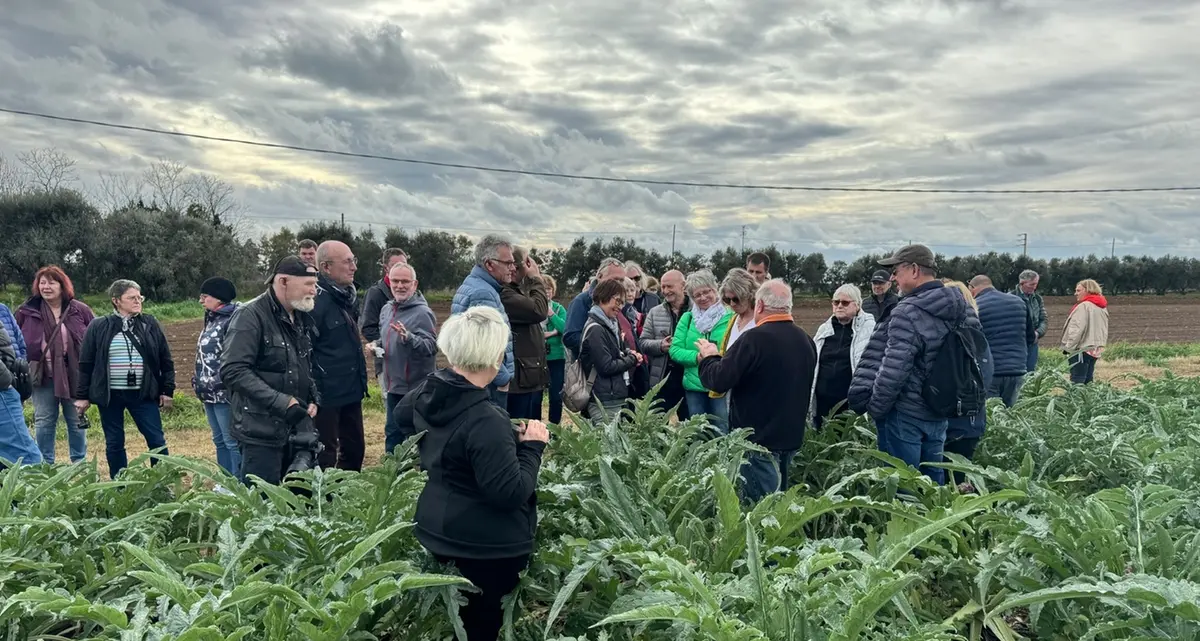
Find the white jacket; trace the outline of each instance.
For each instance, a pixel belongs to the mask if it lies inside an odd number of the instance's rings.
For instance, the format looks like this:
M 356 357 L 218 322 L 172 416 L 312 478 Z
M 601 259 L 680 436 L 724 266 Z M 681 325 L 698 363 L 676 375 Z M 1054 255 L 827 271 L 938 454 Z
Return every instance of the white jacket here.
M 851 322 L 852 338 L 850 350 L 850 361 L 852 374 L 856 369 L 875 328 L 876 322 L 872 314 L 860 311 Z M 815 411 L 815 393 L 819 371 L 820 356 L 823 345 L 826 339 L 834 334 L 833 323 L 836 317 L 830 316 L 817 330 L 813 338 L 816 347 L 817 363 L 814 375 L 812 388 L 810 392 L 810 419 Z

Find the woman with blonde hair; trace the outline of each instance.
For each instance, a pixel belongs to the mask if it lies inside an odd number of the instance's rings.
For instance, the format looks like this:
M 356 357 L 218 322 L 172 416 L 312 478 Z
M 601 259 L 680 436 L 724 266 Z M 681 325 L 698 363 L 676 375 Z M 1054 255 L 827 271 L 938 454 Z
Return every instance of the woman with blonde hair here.
M 723 344 L 734 313 L 721 302 L 717 279 L 710 270 L 705 269 L 688 274 L 685 283 L 685 290 L 693 305 L 692 309 L 682 314 L 677 324 L 669 351 L 670 359 L 684 369 L 683 383 L 688 410 L 692 416 L 708 415 L 712 424 L 721 432 L 728 432 L 728 404 L 723 397 L 714 398 L 700 380 L 698 363 L 702 360 L 697 342 L 702 339 L 719 345 Z
M 1107 309 L 1107 301 L 1098 282 L 1092 279 L 1084 279 L 1075 286 L 1075 296 L 1077 303 L 1072 309 L 1066 322 L 1061 345 L 1064 352 L 1068 357 L 1071 368 L 1071 382 L 1077 384 L 1089 384 L 1093 380 L 1096 362 L 1101 356 L 1108 339 L 1109 315 Z

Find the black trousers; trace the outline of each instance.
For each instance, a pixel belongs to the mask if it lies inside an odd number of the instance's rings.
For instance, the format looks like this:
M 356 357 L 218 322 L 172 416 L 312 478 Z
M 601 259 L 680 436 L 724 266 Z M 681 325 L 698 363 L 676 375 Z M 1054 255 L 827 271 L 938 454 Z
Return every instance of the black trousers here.
M 462 576 L 472 582 L 480 591 L 466 593 L 467 605 L 460 609 L 460 615 L 469 641 L 496 641 L 503 623 L 502 598 L 514 590 L 519 582 L 519 574 L 527 567 L 530 555 L 498 559 L 472 559 L 436 556 L 438 562 L 454 564 Z
M 346 470 L 361 471 L 365 453 L 365 447 L 362 405 L 362 401 L 338 407 L 319 407 L 315 422 L 324 449 L 319 456 L 319 465 L 324 469 L 336 468 Z
M 242 457 L 241 480 L 249 486 L 248 475 L 256 475 L 268 484 L 279 485 L 283 479 L 292 459 L 292 454 L 290 445 L 272 446 L 255 445 L 240 443 Z
M 535 419 L 540 418 L 541 402 L 543 393 L 540 390 L 536 392 L 520 393 L 508 393 L 506 401 L 507 406 L 507 410 L 511 418 L 518 419 Z
M 1070 379 L 1073 384 L 1089 384 L 1093 381 L 1097 359 L 1086 353 L 1081 353 L 1069 357 L 1068 361 L 1070 366 Z
M 943 449 L 943 453 L 952 453 L 957 454 L 973 461 L 974 453 L 981 439 L 977 437 L 961 438 L 945 442 Z M 965 481 L 965 476 L 962 472 L 953 472 L 954 482 L 957 486 Z M 948 456 L 945 461 L 950 462 Z
M 661 406 L 664 411 L 668 411 L 673 407 L 678 406 L 677 416 L 680 421 L 684 421 L 690 418 L 690 412 L 685 401 L 685 392 L 682 381 L 683 375 L 682 370 L 670 366 L 667 381 L 660 390 L 656 400 L 661 401 Z

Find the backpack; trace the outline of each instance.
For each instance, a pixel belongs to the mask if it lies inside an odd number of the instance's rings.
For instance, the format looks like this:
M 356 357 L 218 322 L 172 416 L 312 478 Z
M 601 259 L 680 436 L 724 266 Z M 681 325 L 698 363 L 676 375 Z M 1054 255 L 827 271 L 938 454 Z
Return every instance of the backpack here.
M 961 322 L 953 327 L 948 324 L 949 332 L 943 344 L 934 357 L 931 367 L 926 377 L 922 391 L 922 396 L 934 414 L 947 419 L 975 415 L 985 408 L 985 391 L 982 371 L 976 346 L 983 343 L 978 339 L 984 339 L 980 330 L 968 327 Z
M 562 391 L 562 400 L 564 407 L 573 412 L 580 413 L 585 410 L 592 397 L 592 391 L 596 376 L 595 367 L 590 374 L 584 374 L 581 358 L 572 358 L 566 367 L 564 374 L 564 381 Z M 591 325 L 584 330 L 580 345 L 580 353 L 587 338 L 587 332 L 596 325 Z

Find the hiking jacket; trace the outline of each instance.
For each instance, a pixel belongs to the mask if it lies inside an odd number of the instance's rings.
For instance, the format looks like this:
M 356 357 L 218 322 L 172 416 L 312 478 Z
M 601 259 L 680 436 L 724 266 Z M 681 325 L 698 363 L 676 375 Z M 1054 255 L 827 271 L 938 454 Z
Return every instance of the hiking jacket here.
M 695 324 L 692 309 L 682 314 L 676 327 L 669 353 L 670 359 L 684 368 L 683 386 L 686 391 L 708 391 L 700 380 L 697 359 L 699 352 L 696 342 L 703 338 L 719 346 L 723 341 L 734 313 L 727 308 L 725 314 L 712 330 L 706 334 L 700 332 Z
M 1036 332 L 1036 335 L 1039 340 L 1044 337 L 1048 330 L 1048 320 L 1044 302 L 1042 295 L 1036 291 L 1032 294 L 1026 295 L 1018 286 L 1012 293 L 1022 299 L 1027 305 L 1029 315 Z
M 583 333 L 584 338 L 579 359 L 585 375 L 590 375 L 593 369 L 596 373 L 591 394 L 602 403 L 626 400 L 630 395 L 630 386 L 633 382 L 633 371 L 637 365 L 637 358 L 618 337 L 605 319 L 599 316 L 597 312 L 591 312 Z M 625 380 L 628 372 L 629 381 Z
M 380 323 L 381 313 L 385 305 L 393 301 L 390 288 L 385 281 L 381 279 L 368 288 L 364 296 L 363 310 L 360 316 L 359 328 L 362 339 L 369 343 L 379 341 L 382 334 L 382 327 Z M 377 378 L 382 372 L 383 359 L 374 358 L 374 372 Z
M 638 342 L 638 350 L 649 358 L 649 384 L 652 388 L 668 376 L 672 363 L 668 349 L 663 349 L 662 341 L 673 336 L 682 314 L 691 310 L 691 300 L 685 298 L 684 304 L 681 308 L 680 316 L 676 316 L 669 303 L 663 303 L 651 309 L 645 317 Z
M 881 299 L 877 298 L 872 292 L 864 299 L 861 307 L 862 311 L 872 315 L 877 322 L 881 321 L 889 315 L 898 303 L 900 298 L 894 291 L 890 290 Z
M 416 292 L 407 301 L 401 302 L 393 300 L 385 304 L 377 321 L 382 333 L 378 343 L 384 350 L 384 357 L 378 361 L 383 365 L 382 384 L 384 393 L 403 395 L 418 385 L 436 369 L 437 345 L 437 332 L 435 316 L 421 292 Z M 399 334 L 390 326 L 394 322 L 402 323 L 407 331 L 408 337 L 403 342 Z
M 284 415 L 293 397 L 304 407 L 321 401 L 311 366 L 313 322 L 309 313 L 294 311 L 293 321 L 276 298 L 272 288 L 241 307 L 228 324 L 223 345 L 219 375 L 229 395 L 231 407 L 231 433 L 240 443 L 281 448 L 287 441 L 290 430 Z
M 521 282 L 504 286 L 499 293 L 511 327 L 514 375 L 508 392 L 518 394 L 542 391 L 549 385 L 548 357 L 543 325 L 549 315 L 550 306 L 544 283 L 540 278 L 526 277 Z
M 351 293 L 338 288 L 322 273 L 318 278 L 318 289 L 314 308 L 310 315 L 313 322 L 312 339 L 312 369 L 321 397 L 323 407 L 335 408 L 361 402 L 368 392 L 366 363 L 363 345 L 358 329 L 358 311 Z
M 28 359 L 27 350 L 25 338 L 19 324 L 10 309 L 4 304 L 0 302 L 0 326 L 8 333 L 12 347 L 17 358 L 22 359 Z
M 228 304 L 214 311 L 205 311 L 205 325 L 198 339 L 194 374 L 192 380 L 193 390 L 200 401 L 206 403 L 228 403 L 229 399 L 225 387 L 220 378 L 220 369 L 222 349 L 228 326 L 238 308 L 237 304 Z
M 101 407 L 107 406 L 110 400 L 109 353 L 112 340 L 122 330 L 123 320 L 119 315 L 113 314 L 96 319 L 89 325 L 80 352 L 79 374 L 74 397 Z M 140 395 L 143 400 L 157 402 L 160 396 L 173 397 L 175 389 L 175 367 L 166 338 L 157 320 L 149 314 L 141 314 L 131 319 L 132 344 L 142 358 L 143 368 Z
M 457 290 L 452 300 L 451 314 L 459 314 L 474 306 L 486 306 L 498 310 L 505 321 L 511 328 L 500 294 L 502 285 L 482 267 L 477 265 L 471 271 Z M 492 384 L 495 388 L 509 385 L 514 375 L 513 344 L 510 336 L 503 363 Z
M 1001 292 L 993 288 L 986 288 L 977 295 L 978 316 L 993 358 L 994 376 L 1024 376 L 1027 370 L 1027 359 L 1029 346 L 1036 342 L 1036 333 L 1025 301 L 1014 295 Z
M 1109 314 L 1106 307 L 1101 307 L 1090 301 L 1085 300 L 1074 307 L 1065 323 L 1061 346 L 1063 351 L 1072 354 L 1085 351 L 1092 351 L 1106 346 L 1108 339 Z
M 566 309 L 557 301 L 549 300 L 550 312 L 543 327 L 545 331 L 556 331 L 557 335 L 546 339 L 548 361 L 565 360 L 565 348 L 562 341 L 562 337 L 565 332 L 567 315 Z
M 536 488 L 544 443 L 520 442 L 508 414 L 491 403 L 488 389 L 478 388 L 452 370 L 443 369 L 428 378 L 397 405 L 394 420 L 401 433 L 424 433 L 418 444 L 421 469 L 429 476 L 418 499 L 415 514 L 415 537 L 432 554 L 456 558 L 497 559 L 521 556 L 532 553 L 537 523 Z
M 957 289 L 944 287 L 940 281 L 932 281 L 921 286 L 904 296 L 892 311 L 876 329 L 865 350 L 853 377 L 848 396 L 849 406 L 856 412 L 867 413 L 878 420 L 894 409 L 917 419 L 935 421 L 945 419 L 931 412 L 923 397 L 922 390 L 935 357 L 953 326 L 963 322 L 970 327 L 979 328 L 979 321 L 973 316 L 968 316 L 966 301 Z
M 53 381 L 56 398 L 73 398 L 79 370 L 78 359 L 87 328 L 95 319 L 92 309 L 78 299 L 72 299 L 66 303 L 65 308 L 61 313 L 62 325 L 66 330 L 73 348 L 66 352 L 67 358 L 59 363 L 48 363 L 44 350 L 46 330 L 53 329 L 54 321 L 52 315 L 48 324 L 42 318 L 43 297 L 36 295 L 27 300 L 17 311 L 15 317 L 23 335 L 27 337 L 26 350 L 28 361 L 47 363 L 50 367 L 43 367 L 41 380 L 33 380 L 35 386 L 45 385 L 49 381 Z
M 876 322 L 873 316 L 864 309 L 860 309 L 859 313 L 851 321 L 850 367 L 852 373 L 857 370 L 863 355 L 876 327 Z M 815 399 L 822 347 L 827 339 L 834 334 L 833 322 L 838 322 L 834 316 L 830 316 L 817 330 L 813 338 L 816 355 L 816 361 L 814 365 L 814 376 L 811 389 L 809 409 L 814 411 L 816 406 Z
M 644 316 L 648 312 L 662 303 L 661 298 L 656 294 L 642 290 L 639 296 L 632 304 L 636 311 Z

